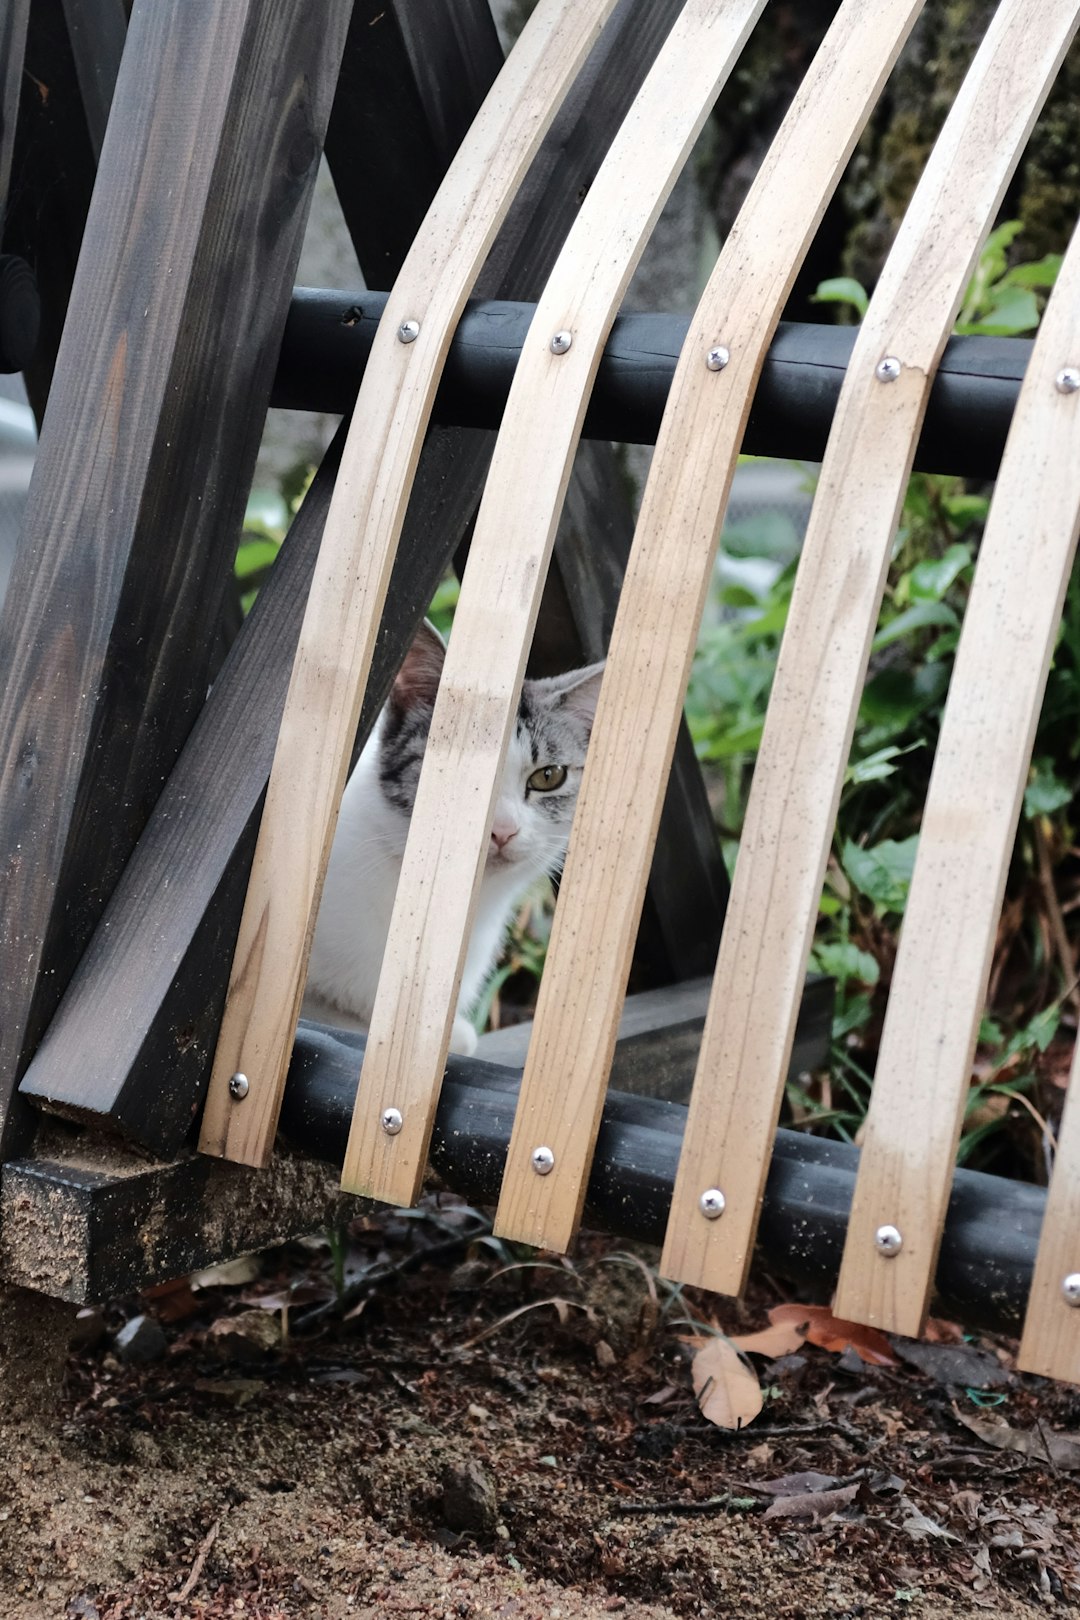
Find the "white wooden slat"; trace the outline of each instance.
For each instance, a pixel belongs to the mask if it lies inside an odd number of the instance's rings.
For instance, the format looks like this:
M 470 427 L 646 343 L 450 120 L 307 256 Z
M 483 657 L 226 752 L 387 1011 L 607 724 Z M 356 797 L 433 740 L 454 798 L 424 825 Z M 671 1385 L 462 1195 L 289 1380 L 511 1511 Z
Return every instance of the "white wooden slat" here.
M 1065 1111 L 1059 1133 L 1040 1243 L 1017 1362 L 1018 1369 L 1080 1384 L 1080 1271 L 1080 1059 L 1080 1042 L 1074 1056 Z
M 556 525 L 600 352 L 644 243 L 727 74 L 737 58 L 765 0 L 688 0 L 600 169 L 537 307 L 510 394 L 477 525 L 428 742 L 367 1046 L 342 1186 L 401 1204 L 414 1199 L 423 1172 L 478 882 L 489 836 L 496 792 Z M 380 1127 L 385 1109 L 402 1115 L 402 1128 L 391 1136 Z M 573 338 L 569 350 L 553 354 L 550 339 L 561 330 Z
M 928 793 L 879 1053 L 835 1306 L 840 1316 L 913 1336 L 922 1330 L 934 1275 L 1004 892 L 1038 718 L 1080 526 L 1080 394 L 1060 393 L 1054 380 L 1066 364 L 1080 364 L 1080 243 L 1076 238 L 1045 313 L 1016 407 L 966 609 Z M 895 1227 L 903 1242 L 891 1255 L 874 1242 L 882 1227 Z M 1072 1327 L 1073 1355 L 1080 1353 L 1080 1317 L 1062 1304 L 1057 1316 Z M 1052 1268 L 1075 1243 L 1075 1226 L 1055 1252 L 1047 1223 Z M 1070 1176 L 1066 1168 L 1060 1187 L 1065 1200 Z
M 268 791 L 200 1138 L 201 1151 L 255 1165 L 265 1163 L 271 1152 L 325 870 L 387 586 L 416 463 L 452 334 L 488 250 L 541 141 L 615 0 L 540 0 L 449 170 L 388 299 L 358 396 L 304 619 Z M 420 326 L 415 342 L 399 341 L 399 327 L 408 320 Z M 230 1079 L 239 1071 L 248 1081 L 244 1097 L 230 1095 Z
M 1003 0 L 960 90 L 903 221 L 856 341 L 831 433 L 796 581 L 743 831 L 661 1264 L 664 1275 L 729 1293 L 739 1292 L 748 1266 L 838 800 L 894 533 L 931 381 L 965 287 L 1017 159 L 1079 20 L 1072 0 Z M 715 1190 L 726 1200 L 720 1218 L 707 1218 L 702 1198 Z
M 580 1216 L 682 703 L 728 491 L 761 366 L 800 263 L 888 73 L 921 7 L 921 0 L 848 0 L 837 15 L 755 180 L 695 313 L 672 385 L 645 491 L 616 621 L 544 973 L 495 1230 L 512 1239 L 566 1250 Z M 531 1171 L 531 1152 L 542 1143 L 552 1150 L 555 1168 L 542 1178 Z M 721 344 L 731 356 L 722 370 L 709 370 L 705 356 Z

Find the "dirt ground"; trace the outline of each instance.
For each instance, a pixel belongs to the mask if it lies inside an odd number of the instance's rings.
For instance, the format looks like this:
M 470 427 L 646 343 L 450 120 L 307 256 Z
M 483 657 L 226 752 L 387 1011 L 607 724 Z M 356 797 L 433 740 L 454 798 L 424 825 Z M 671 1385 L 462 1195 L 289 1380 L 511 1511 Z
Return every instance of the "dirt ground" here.
M 58 1408 L 41 1419 L 8 1420 L 0 1438 L 6 1465 L 0 1485 L 0 1615 L 111 1620 L 168 1617 L 510 1617 L 514 1620 L 659 1620 L 703 1614 L 793 1620 L 850 1620 L 863 1615 L 1021 1616 L 1076 1607 L 1080 1584 L 1080 1392 L 1015 1374 L 1005 1341 L 960 1342 L 949 1326 L 892 1365 L 868 1365 L 855 1349 L 802 1343 L 794 1352 L 750 1358 L 766 1396 L 758 1417 L 738 1433 L 704 1421 L 692 1391 L 687 1338 L 716 1320 L 733 1334 L 759 1327 L 784 1293 L 760 1285 L 737 1307 L 657 1284 L 652 1255 L 586 1236 L 573 1262 L 524 1258 L 482 1233 L 476 1212 L 446 1203 L 355 1225 L 338 1258 L 352 1291 L 337 1305 L 327 1245 L 291 1247 L 250 1266 L 112 1305 L 78 1323 L 85 1344 L 71 1355 Z M 141 1312 L 149 1313 L 129 1350 L 116 1337 Z

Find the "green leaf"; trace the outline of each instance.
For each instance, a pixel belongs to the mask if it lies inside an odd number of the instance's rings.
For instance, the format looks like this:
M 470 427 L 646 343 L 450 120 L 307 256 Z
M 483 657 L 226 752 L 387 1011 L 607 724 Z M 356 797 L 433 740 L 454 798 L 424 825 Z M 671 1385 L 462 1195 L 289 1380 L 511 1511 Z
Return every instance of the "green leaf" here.
M 860 282 L 851 277 L 842 276 L 823 280 L 811 296 L 811 302 L 847 304 L 854 308 L 860 319 L 865 316 L 869 301 L 867 292 Z
M 235 573 L 238 580 L 244 581 L 252 575 L 269 567 L 276 559 L 279 549 L 278 541 L 262 538 L 246 538 L 241 541 L 237 551 L 235 563 Z
M 869 848 L 863 848 L 849 839 L 845 842 L 842 857 L 842 866 L 850 881 L 883 912 L 902 912 L 906 903 L 918 844 L 918 835 L 914 834 L 903 841 L 885 840 Z
M 1068 804 L 1073 796 L 1072 789 L 1058 778 L 1049 759 L 1040 759 L 1033 764 L 1031 778 L 1024 793 L 1024 811 L 1027 819 L 1033 820 L 1042 815 L 1048 815 Z
M 872 645 L 874 651 L 878 651 L 920 630 L 934 626 L 943 626 L 953 629 L 959 629 L 959 620 L 954 610 L 945 603 L 933 600 L 922 600 L 915 603 L 884 626 L 875 636 Z
M 885 779 L 895 773 L 897 768 L 893 761 L 923 746 L 921 740 L 902 748 L 892 743 L 862 758 L 849 763 L 845 775 L 845 785 L 861 785 L 868 782 Z
M 940 602 L 961 572 L 970 565 L 972 560 L 970 547 L 959 542 L 949 546 L 942 558 L 927 558 L 915 564 L 909 575 L 910 595 L 915 600 Z
M 921 714 L 940 700 L 948 684 L 948 669 L 939 663 L 912 672 L 897 668 L 884 668 L 866 684 L 860 708 L 861 724 L 878 728 L 893 736 L 905 730 Z M 884 743 L 889 738 L 881 735 L 880 742 Z
M 877 984 L 880 971 L 878 962 L 870 953 L 863 950 L 850 941 L 823 942 L 815 943 L 810 959 L 818 970 L 842 982 L 853 979 L 869 986 Z
M 1048 290 L 1054 286 L 1062 264 L 1062 255 L 1057 253 L 1049 253 L 1039 260 L 1018 265 L 1007 271 L 1001 282 L 1006 285 L 1037 288 L 1043 290 Z
M 976 318 L 958 322 L 956 332 L 967 335 L 1015 335 L 1033 330 L 1039 323 L 1039 309 L 1033 292 L 1026 288 L 1003 286 L 993 291 L 987 309 Z
M 797 556 L 800 548 L 799 535 L 792 520 L 780 510 L 772 509 L 750 514 L 723 531 L 721 539 L 722 551 L 733 557 L 773 558 L 785 563 Z

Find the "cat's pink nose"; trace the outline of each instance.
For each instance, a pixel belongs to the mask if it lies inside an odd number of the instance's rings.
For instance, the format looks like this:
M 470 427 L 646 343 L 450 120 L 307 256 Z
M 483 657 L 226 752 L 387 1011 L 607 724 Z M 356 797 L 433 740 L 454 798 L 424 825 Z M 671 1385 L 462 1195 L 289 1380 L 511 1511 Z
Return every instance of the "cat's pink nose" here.
M 491 840 L 497 852 L 502 853 L 507 845 L 518 834 L 519 828 L 511 824 L 501 824 L 497 823 L 492 827 Z

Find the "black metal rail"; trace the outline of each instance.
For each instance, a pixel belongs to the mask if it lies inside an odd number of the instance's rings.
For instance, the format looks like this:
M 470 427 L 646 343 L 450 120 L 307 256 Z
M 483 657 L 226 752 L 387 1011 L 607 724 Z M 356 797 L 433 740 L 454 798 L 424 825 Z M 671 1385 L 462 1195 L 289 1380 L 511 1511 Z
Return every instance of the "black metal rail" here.
M 1028 339 L 954 336 L 947 345 L 933 388 L 915 459 L 916 469 L 990 479 L 996 474 L 1020 384 L 1032 347 Z M 782 322 L 767 357 L 744 440 L 745 452 L 813 461 L 821 459 L 855 336 L 855 328 Z M 272 402 L 278 406 L 344 413 L 351 409 L 387 295 L 297 288 L 294 293 L 282 344 Z M 644 313 L 619 316 L 605 348 L 584 429 L 585 437 L 643 443 L 654 443 L 689 317 Z M 453 341 L 435 407 L 436 423 L 485 429 L 498 425 L 535 305 L 479 299 L 469 304 Z
M 971 1171 L 956 1171 L 936 1276 L 939 1305 L 970 1325 L 1017 1330 L 1025 1309 L 1045 1203 L 1042 1188 Z M 768 1271 L 808 1285 L 823 1298 L 837 1279 L 858 1164 L 858 1149 L 781 1129 L 777 1134 L 758 1236 L 760 1262 Z M 593 1224 L 630 1238 L 659 1243 L 663 1237 L 687 1112 L 682 1104 L 610 1092 L 606 1104 L 587 1196 L 587 1217 Z M 497 1201 L 521 1075 L 518 1071 L 470 1059 L 450 1057 L 431 1148 L 434 1167 L 453 1190 L 481 1204 Z M 308 1154 L 337 1165 L 343 1160 L 364 1040 L 301 1023 L 288 1081 L 282 1123 L 289 1140 Z

